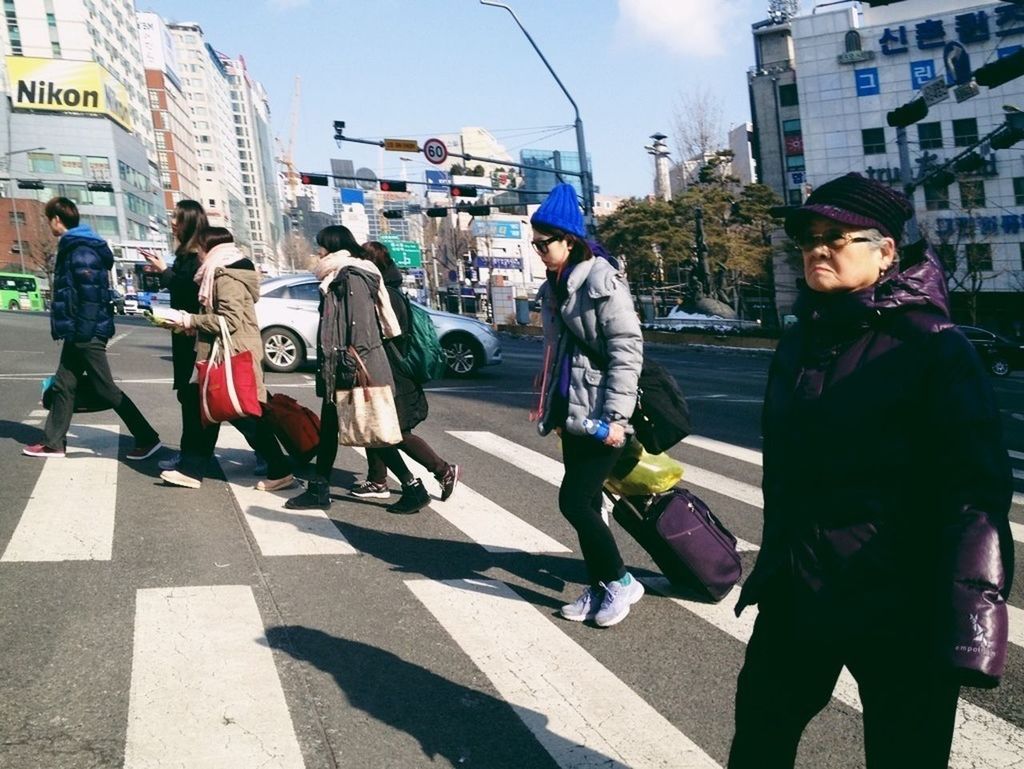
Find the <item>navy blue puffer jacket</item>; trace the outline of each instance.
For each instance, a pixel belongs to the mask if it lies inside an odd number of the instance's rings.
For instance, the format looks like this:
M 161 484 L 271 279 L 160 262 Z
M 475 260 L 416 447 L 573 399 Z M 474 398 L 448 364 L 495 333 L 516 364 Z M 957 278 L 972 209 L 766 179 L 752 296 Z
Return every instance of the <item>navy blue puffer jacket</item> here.
M 59 241 L 54 273 L 51 313 L 51 334 L 53 338 L 81 342 L 97 339 L 106 340 L 114 335 L 113 311 L 110 299 L 109 273 L 113 265 L 113 255 L 106 242 L 87 226 L 81 225 L 67 231 Z

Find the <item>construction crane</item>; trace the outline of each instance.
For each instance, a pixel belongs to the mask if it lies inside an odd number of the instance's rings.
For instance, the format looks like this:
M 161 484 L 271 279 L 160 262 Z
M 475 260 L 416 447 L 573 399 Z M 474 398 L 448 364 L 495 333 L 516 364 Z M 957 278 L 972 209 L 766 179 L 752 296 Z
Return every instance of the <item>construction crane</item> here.
M 301 183 L 301 177 L 295 166 L 293 155 L 298 126 L 301 95 L 301 77 L 296 75 L 290 113 L 290 127 L 287 145 L 282 148 L 280 137 L 275 137 L 279 156 L 275 159 L 282 167 L 280 175 L 284 182 L 285 201 L 288 207 L 292 209 L 295 205 Z

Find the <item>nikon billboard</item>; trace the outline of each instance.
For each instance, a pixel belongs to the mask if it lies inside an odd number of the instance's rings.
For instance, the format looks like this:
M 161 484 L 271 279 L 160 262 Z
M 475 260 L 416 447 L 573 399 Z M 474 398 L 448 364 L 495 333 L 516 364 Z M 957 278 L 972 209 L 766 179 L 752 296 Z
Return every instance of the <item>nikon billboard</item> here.
M 94 62 L 12 56 L 7 56 L 5 61 L 14 109 L 100 114 L 108 116 L 131 132 L 132 125 L 127 92 L 123 85 L 101 66 Z

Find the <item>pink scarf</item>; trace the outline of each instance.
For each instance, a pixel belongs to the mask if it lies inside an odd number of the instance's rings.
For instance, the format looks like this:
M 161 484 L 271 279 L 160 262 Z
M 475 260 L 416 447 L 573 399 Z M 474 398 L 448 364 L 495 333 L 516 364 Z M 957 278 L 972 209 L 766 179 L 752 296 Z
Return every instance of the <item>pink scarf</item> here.
M 216 246 L 207 253 L 201 262 L 194 279 L 199 286 L 199 299 L 201 304 L 209 309 L 213 310 L 213 299 L 215 274 L 218 268 L 224 268 L 245 257 L 233 243 L 227 243 Z

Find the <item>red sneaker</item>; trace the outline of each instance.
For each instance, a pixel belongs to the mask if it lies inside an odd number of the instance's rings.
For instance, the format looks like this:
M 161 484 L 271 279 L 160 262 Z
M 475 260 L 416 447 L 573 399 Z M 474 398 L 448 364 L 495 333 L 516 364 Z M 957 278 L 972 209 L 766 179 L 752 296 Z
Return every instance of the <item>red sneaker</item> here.
M 126 459 L 135 461 L 143 460 L 151 456 L 162 447 L 162 443 L 158 439 L 149 444 L 138 444 L 126 454 Z
M 65 449 L 54 449 L 40 443 L 27 446 L 21 451 L 23 455 L 35 457 L 46 457 L 61 458 L 65 457 Z

